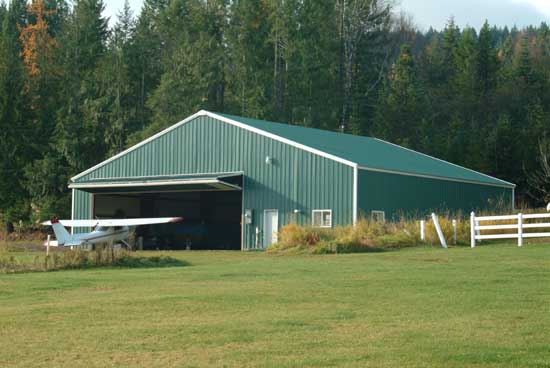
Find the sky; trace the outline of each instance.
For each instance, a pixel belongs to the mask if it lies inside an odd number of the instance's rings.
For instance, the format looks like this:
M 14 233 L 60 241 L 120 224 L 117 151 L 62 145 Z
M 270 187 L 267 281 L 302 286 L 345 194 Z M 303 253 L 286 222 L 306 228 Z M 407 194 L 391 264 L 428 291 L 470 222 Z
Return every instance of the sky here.
M 125 0 L 104 0 L 105 6 L 105 15 L 111 18 L 111 25 L 116 18 L 116 16 L 120 11 L 123 7 Z M 143 1 L 144 0 L 129 0 L 129 3 L 133 11 L 134 16 L 137 16 L 139 14 Z
M 530 25 L 540 25 L 542 21 L 550 22 L 550 0 L 396 0 L 400 2 L 399 8 L 412 16 L 414 23 L 422 29 L 426 29 L 432 26 L 437 29 L 442 29 L 451 16 L 455 17 L 455 22 L 461 27 L 468 25 L 479 29 L 487 18 L 491 25 L 506 26 L 512 27 L 516 25 L 520 28 Z
M 504 25 L 521 27 L 529 25 L 538 25 L 543 21 L 550 22 L 550 0 L 394 0 L 397 4 L 397 11 L 403 11 L 411 15 L 416 25 L 423 29 L 427 29 L 431 26 L 437 29 L 442 29 L 450 17 L 453 16 L 458 25 L 462 27 L 467 25 L 479 28 L 487 18 L 492 25 L 504 26 Z M 111 17 L 111 24 L 116 17 L 117 12 L 122 8 L 125 0 L 106 0 L 106 15 Z M 139 13 L 143 0 L 129 0 L 135 15 Z

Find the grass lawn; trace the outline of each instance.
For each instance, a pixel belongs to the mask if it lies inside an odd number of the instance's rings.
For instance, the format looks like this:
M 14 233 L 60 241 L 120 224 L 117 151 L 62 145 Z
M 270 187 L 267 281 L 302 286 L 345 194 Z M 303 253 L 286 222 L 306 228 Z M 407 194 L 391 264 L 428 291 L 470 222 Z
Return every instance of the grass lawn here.
M 169 255 L 192 263 L 188 267 L 155 269 L 108 269 L 25 274 L 0 275 L 0 367 L 204 367 L 293 367 L 318 366 L 379 367 L 550 367 L 550 246 L 538 244 L 519 249 L 508 244 L 474 249 L 458 248 L 447 250 L 424 248 L 356 255 L 279 257 L 260 253 L 221 252 L 177 252 Z

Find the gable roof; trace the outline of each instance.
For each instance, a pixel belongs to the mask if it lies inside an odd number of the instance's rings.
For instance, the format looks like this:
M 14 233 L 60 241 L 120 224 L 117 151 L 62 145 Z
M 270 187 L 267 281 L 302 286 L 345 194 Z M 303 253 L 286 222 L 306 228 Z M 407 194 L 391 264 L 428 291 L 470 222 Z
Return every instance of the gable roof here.
M 75 176 L 70 180 L 75 180 L 153 140 L 200 116 L 208 116 L 225 122 L 289 144 L 360 169 L 448 180 L 476 183 L 480 184 L 513 188 L 514 184 L 432 157 L 376 138 L 346 134 L 312 128 L 272 122 L 218 113 L 214 113 L 203 110 L 124 151 Z

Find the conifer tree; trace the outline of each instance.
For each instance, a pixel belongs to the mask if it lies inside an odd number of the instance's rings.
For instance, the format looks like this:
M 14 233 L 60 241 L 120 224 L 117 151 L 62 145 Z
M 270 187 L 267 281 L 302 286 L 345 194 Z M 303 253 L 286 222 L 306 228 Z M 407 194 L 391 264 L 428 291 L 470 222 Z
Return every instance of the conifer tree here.
M 375 127 L 377 134 L 393 142 L 413 148 L 419 148 L 423 133 L 423 125 L 426 123 L 422 121 L 426 106 L 425 96 L 421 89 L 417 76 L 413 56 L 409 45 L 402 46 L 400 55 L 392 70 L 391 75 L 380 100 L 376 118 L 376 123 Z
M 23 173 L 23 168 L 29 160 L 29 152 L 25 149 L 23 137 L 29 136 L 30 131 L 26 118 L 26 108 L 24 98 L 24 71 L 21 56 L 22 46 L 19 40 L 19 29 L 26 26 L 28 17 L 25 0 L 11 0 L 9 8 L 4 10 L 3 19 L 0 32 L 0 164 L 0 174 L 2 178 L 0 182 L 0 218 L 6 225 L 6 231 L 13 232 L 13 221 L 20 219 L 25 216 L 28 208 L 26 194 L 22 187 Z

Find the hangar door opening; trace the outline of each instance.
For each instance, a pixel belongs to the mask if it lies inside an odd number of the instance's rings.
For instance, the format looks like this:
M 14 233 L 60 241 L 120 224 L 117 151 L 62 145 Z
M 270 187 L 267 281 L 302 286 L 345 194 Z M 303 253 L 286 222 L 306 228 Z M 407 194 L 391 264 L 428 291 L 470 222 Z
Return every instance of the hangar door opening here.
M 185 249 L 198 250 L 241 250 L 242 238 L 241 222 L 242 214 L 242 175 L 214 183 L 200 183 L 197 179 L 176 185 L 154 186 L 147 188 L 142 185 L 121 187 L 116 190 L 105 188 L 94 190 L 93 201 L 93 215 L 97 218 L 177 217 L 182 217 L 184 221 L 177 223 L 138 227 L 135 233 L 136 243 L 141 244 L 144 250 L 181 250 Z

